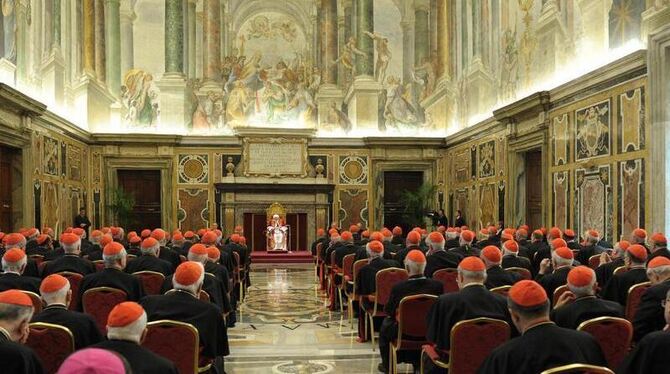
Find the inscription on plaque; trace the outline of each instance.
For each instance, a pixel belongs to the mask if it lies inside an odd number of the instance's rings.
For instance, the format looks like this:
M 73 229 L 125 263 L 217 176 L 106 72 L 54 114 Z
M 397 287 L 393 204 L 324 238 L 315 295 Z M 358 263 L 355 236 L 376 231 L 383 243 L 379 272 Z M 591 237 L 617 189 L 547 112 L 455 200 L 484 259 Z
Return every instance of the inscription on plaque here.
M 247 172 L 250 174 L 269 174 L 273 175 L 280 174 L 303 174 L 303 145 L 296 143 L 248 143 L 248 167 Z

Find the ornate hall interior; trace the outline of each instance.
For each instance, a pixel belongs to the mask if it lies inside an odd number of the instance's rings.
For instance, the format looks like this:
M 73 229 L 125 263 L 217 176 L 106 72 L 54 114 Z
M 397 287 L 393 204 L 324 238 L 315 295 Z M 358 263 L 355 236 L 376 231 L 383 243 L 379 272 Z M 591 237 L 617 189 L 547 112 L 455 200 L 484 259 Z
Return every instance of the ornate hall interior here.
M 594 364 L 593 373 L 633 373 L 632 362 L 670 320 L 665 291 L 670 290 L 670 263 L 655 264 L 651 257 L 670 258 L 663 232 L 670 235 L 670 5 L 670 0 L 0 0 L 0 255 L 0 373 L 15 353 L 35 358 L 43 367 L 14 368 L 17 373 L 79 373 L 66 367 L 72 355 L 87 353 L 75 330 L 41 326 L 38 317 L 53 307 L 44 285 L 54 273 L 68 278 L 66 307 L 90 315 L 98 325 L 102 348 L 119 328 L 113 313 L 141 312 L 130 321 L 149 323 L 148 337 L 163 332 L 153 324 L 159 319 L 187 322 L 195 335 L 195 354 L 182 335 L 156 344 L 157 337 L 133 343 L 134 352 L 165 357 L 141 368 L 132 354 L 112 354 L 135 373 L 170 372 L 159 364 L 174 365 L 180 373 L 443 373 L 451 359 L 451 373 L 533 372 L 518 363 L 519 371 L 493 370 L 504 342 L 472 341 L 463 367 L 458 366 L 457 333 L 446 321 L 437 331 L 433 321 L 447 295 L 464 294 L 472 256 L 489 268 L 488 249 L 496 246 L 504 266 L 506 256 L 528 257 L 527 283 L 518 279 L 501 289 L 502 310 L 512 316 L 519 305 L 514 288 L 540 285 L 553 319 L 565 301 L 553 291 L 560 286 L 575 295 L 568 273 L 549 291 L 544 272 L 558 273 L 562 246 L 572 250 L 571 269 L 591 268 L 594 297 L 607 301 L 614 265 L 602 279 L 600 269 L 611 261 L 632 272 L 629 246 L 644 245 L 643 278 L 624 287 L 618 321 L 631 331 L 627 346 L 616 360 L 603 348 L 607 362 L 571 361 L 562 364 Z M 430 309 L 414 309 L 420 334 L 407 356 L 389 353 L 383 331 L 402 317 L 382 310 L 394 283 L 384 283 L 381 267 L 364 279 L 375 257 L 377 240 L 383 243 L 383 258 L 410 283 L 417 265 L 422 280 L 440 248 L 457 257 L 443 295 L 431 300 Z M 124 290 L 121 301 L 92 308 L 83 290 L 92 274 L 54 266 L 69 255 L 97 269 L 97 275 L 116 268 L 141 284 L 140 297 Z M 158 318 L 160 298 L 177 297 L 189 278 L 194 270 L 200 306 L 217 307 L 216 322 Z M 659 284 L 665 287 L 652 309 L 660 324 L 642 338 L 638 304 L 627 303 L 634 286 L 646 282 L 641 306 Z M 30 336 L 19 339 L 7 321 L 20 301 L 9 289 L 34 298 Z M 516 319 L 504 322 L 510 343 L 531 339 Z M 43 347 L 64 332 L 73 340 L 64 354 Z M 136 266 L 144 256 L 159 258 L 170 271 Z M 161 277 L 155 292 L 136 270 Z M 459 321 L 494 315 L 463 310 Z M 12 283 L 6 278 L 13 272 L 30 280 Z M 112 288 L 121 277 L 91 286 Z M 209 339 L 217 340 L 220 350 L 211 355 Z M 507 241 L 518 243 L 517 251 L 508 250 Z M 221 295 L 209 294 L 215 281 Z

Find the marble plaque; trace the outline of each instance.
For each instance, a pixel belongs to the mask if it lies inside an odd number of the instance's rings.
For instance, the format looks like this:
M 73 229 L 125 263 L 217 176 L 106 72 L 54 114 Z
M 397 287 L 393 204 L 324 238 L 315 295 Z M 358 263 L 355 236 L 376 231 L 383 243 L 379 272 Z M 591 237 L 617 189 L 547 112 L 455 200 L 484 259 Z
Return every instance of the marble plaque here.
M 250 175 L 262 175 L 273 176 L 290 175 L 294 176 L 303 175 L 305 172 L 306 152 L 304 143 L 300 142 L 250 142 L 246 143 L 245 156 L 245 161 L 246 167 L 245 174 Z

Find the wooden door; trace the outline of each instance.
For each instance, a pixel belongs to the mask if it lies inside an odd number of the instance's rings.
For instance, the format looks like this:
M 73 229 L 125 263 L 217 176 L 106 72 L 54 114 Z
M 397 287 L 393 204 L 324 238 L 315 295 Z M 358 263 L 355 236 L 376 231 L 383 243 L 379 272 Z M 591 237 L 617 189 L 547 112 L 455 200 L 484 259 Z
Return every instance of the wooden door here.
M 384 173 L 384 226 L 390 228 L 397 226 L 403 227 L 403 233 L 407 233 L 410 228 L 403 218 L 405 207 L 400 201 L 401 196 L 404 191 L 417 191 L 423 183 L 423 172 L 419 171 L 388 171 Z
M 526 224 L 533 228 L 537 228 L 543 226 L 542 211 L 542 153 L 540 150 L 533 150 L 525 153 L 526 199 Z
M 135 203 L 132 214 L 133 219 L 126 229 L 128 231 L 134 230 L 138 231 L 146 228 L 153 229 L 161 227 L 161 179 L 160 170 L 118 170 L 117 174 L 119 187 L 128 193 L 134 195 Z
M 13 231 L 12 222 L 12 182 L 13 184 L 11 167 L 14 150 L 6 147 L 0 147 L 0 231 L 9 232 Z

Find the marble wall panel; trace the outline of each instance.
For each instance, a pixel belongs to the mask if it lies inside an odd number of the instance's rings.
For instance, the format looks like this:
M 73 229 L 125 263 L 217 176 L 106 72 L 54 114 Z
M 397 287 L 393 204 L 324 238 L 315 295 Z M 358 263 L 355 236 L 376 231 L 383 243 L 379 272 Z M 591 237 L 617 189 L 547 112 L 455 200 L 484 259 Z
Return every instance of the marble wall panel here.
M 44 136 L 43 139 L 43 164 L 44 166 L 43 173 L 47 175 L 58 176 L 59 174 L 59 152 L 60 146 L 58 140 L 54 139 L 50 137 Z
M 339 156 L 339 184 L 348 185 L 367 185 L 369 172 L 367 156 L 359 156 L 354 155 L 350 156 Z
M 496 153 L 495 141 L 491 140 L 478 146 L 478 158 L 479 172 L 478 174 L 480 178 L 485 178 L 490 177 L 495 175 L 496 167 L 495 159 Z
M 179 154 L 178 173 L 179 183 L 186 184 L 207 184 L 209 181 L 209 154 Z
M 553 194 L 553 225 L 563 228 L 569 227 L 568 226 L 569 186 L 569 176 L 567 171 L 553 173 L 553 182 L 552 186 Z
M 177 203 L 177 218 L 180 230 L 196 230 L 205 227 L 209 227 L 209 197 L 207 189 L 198 189 L 180 188 L 177 192 L 178 196 Z
M 564 165 L 569 161 L 568 158 L 569 150 L 568 152 L 569 140 L 569 120 L 568 113 L 564 113 L 562 116 L 558 116 L 553 119 L 551 131 L 552 133 L 552 143 L 553 165 Z
M 645 211 L 644 207 L 645 195 L 645 179 L 644 160 L 640 159 L 619 162 L 618 204 L 619 215 L 618 226 L 618 232 L 619 236 L 626 236 L 638 227 L 644 227 L 645 221 Z
M 590 169 L 575 169 L 575 198 L 576 202 L 575 213 L 575 221 L 578 232 L 582 233 L 590 229 L 595 229 L 609 241 L 612 237 L 612 202 L 611 179 L 611 169 L 609 165 L 604 165 Z
M 639 87 L 623 93 L 618 96 L 618 109 L 617 113 L 618 119 L 618 145 L 620 153 L 630 152 L 644 149 L 645 143 L 645 106 L 644 87 Z
M 498 192 L 496 184 L 489 184 L 481 186 L 479 201 L 479 227 L 483 227 L 497 224 L 498 220 L 497 201 Z
M 339 204 L 338 221 L 340 227 L 347 228 L 351 225 L 354 224 L 362 223 L 364 227 L 368 227 L 368 191 L 364 189 L 343 189 L 338 192 L 338 206 Z
M 577 161 L 610 155 L 611 123 L 611 116 L 610 99 L 579 109 L 575 111 L 575 158 Z

